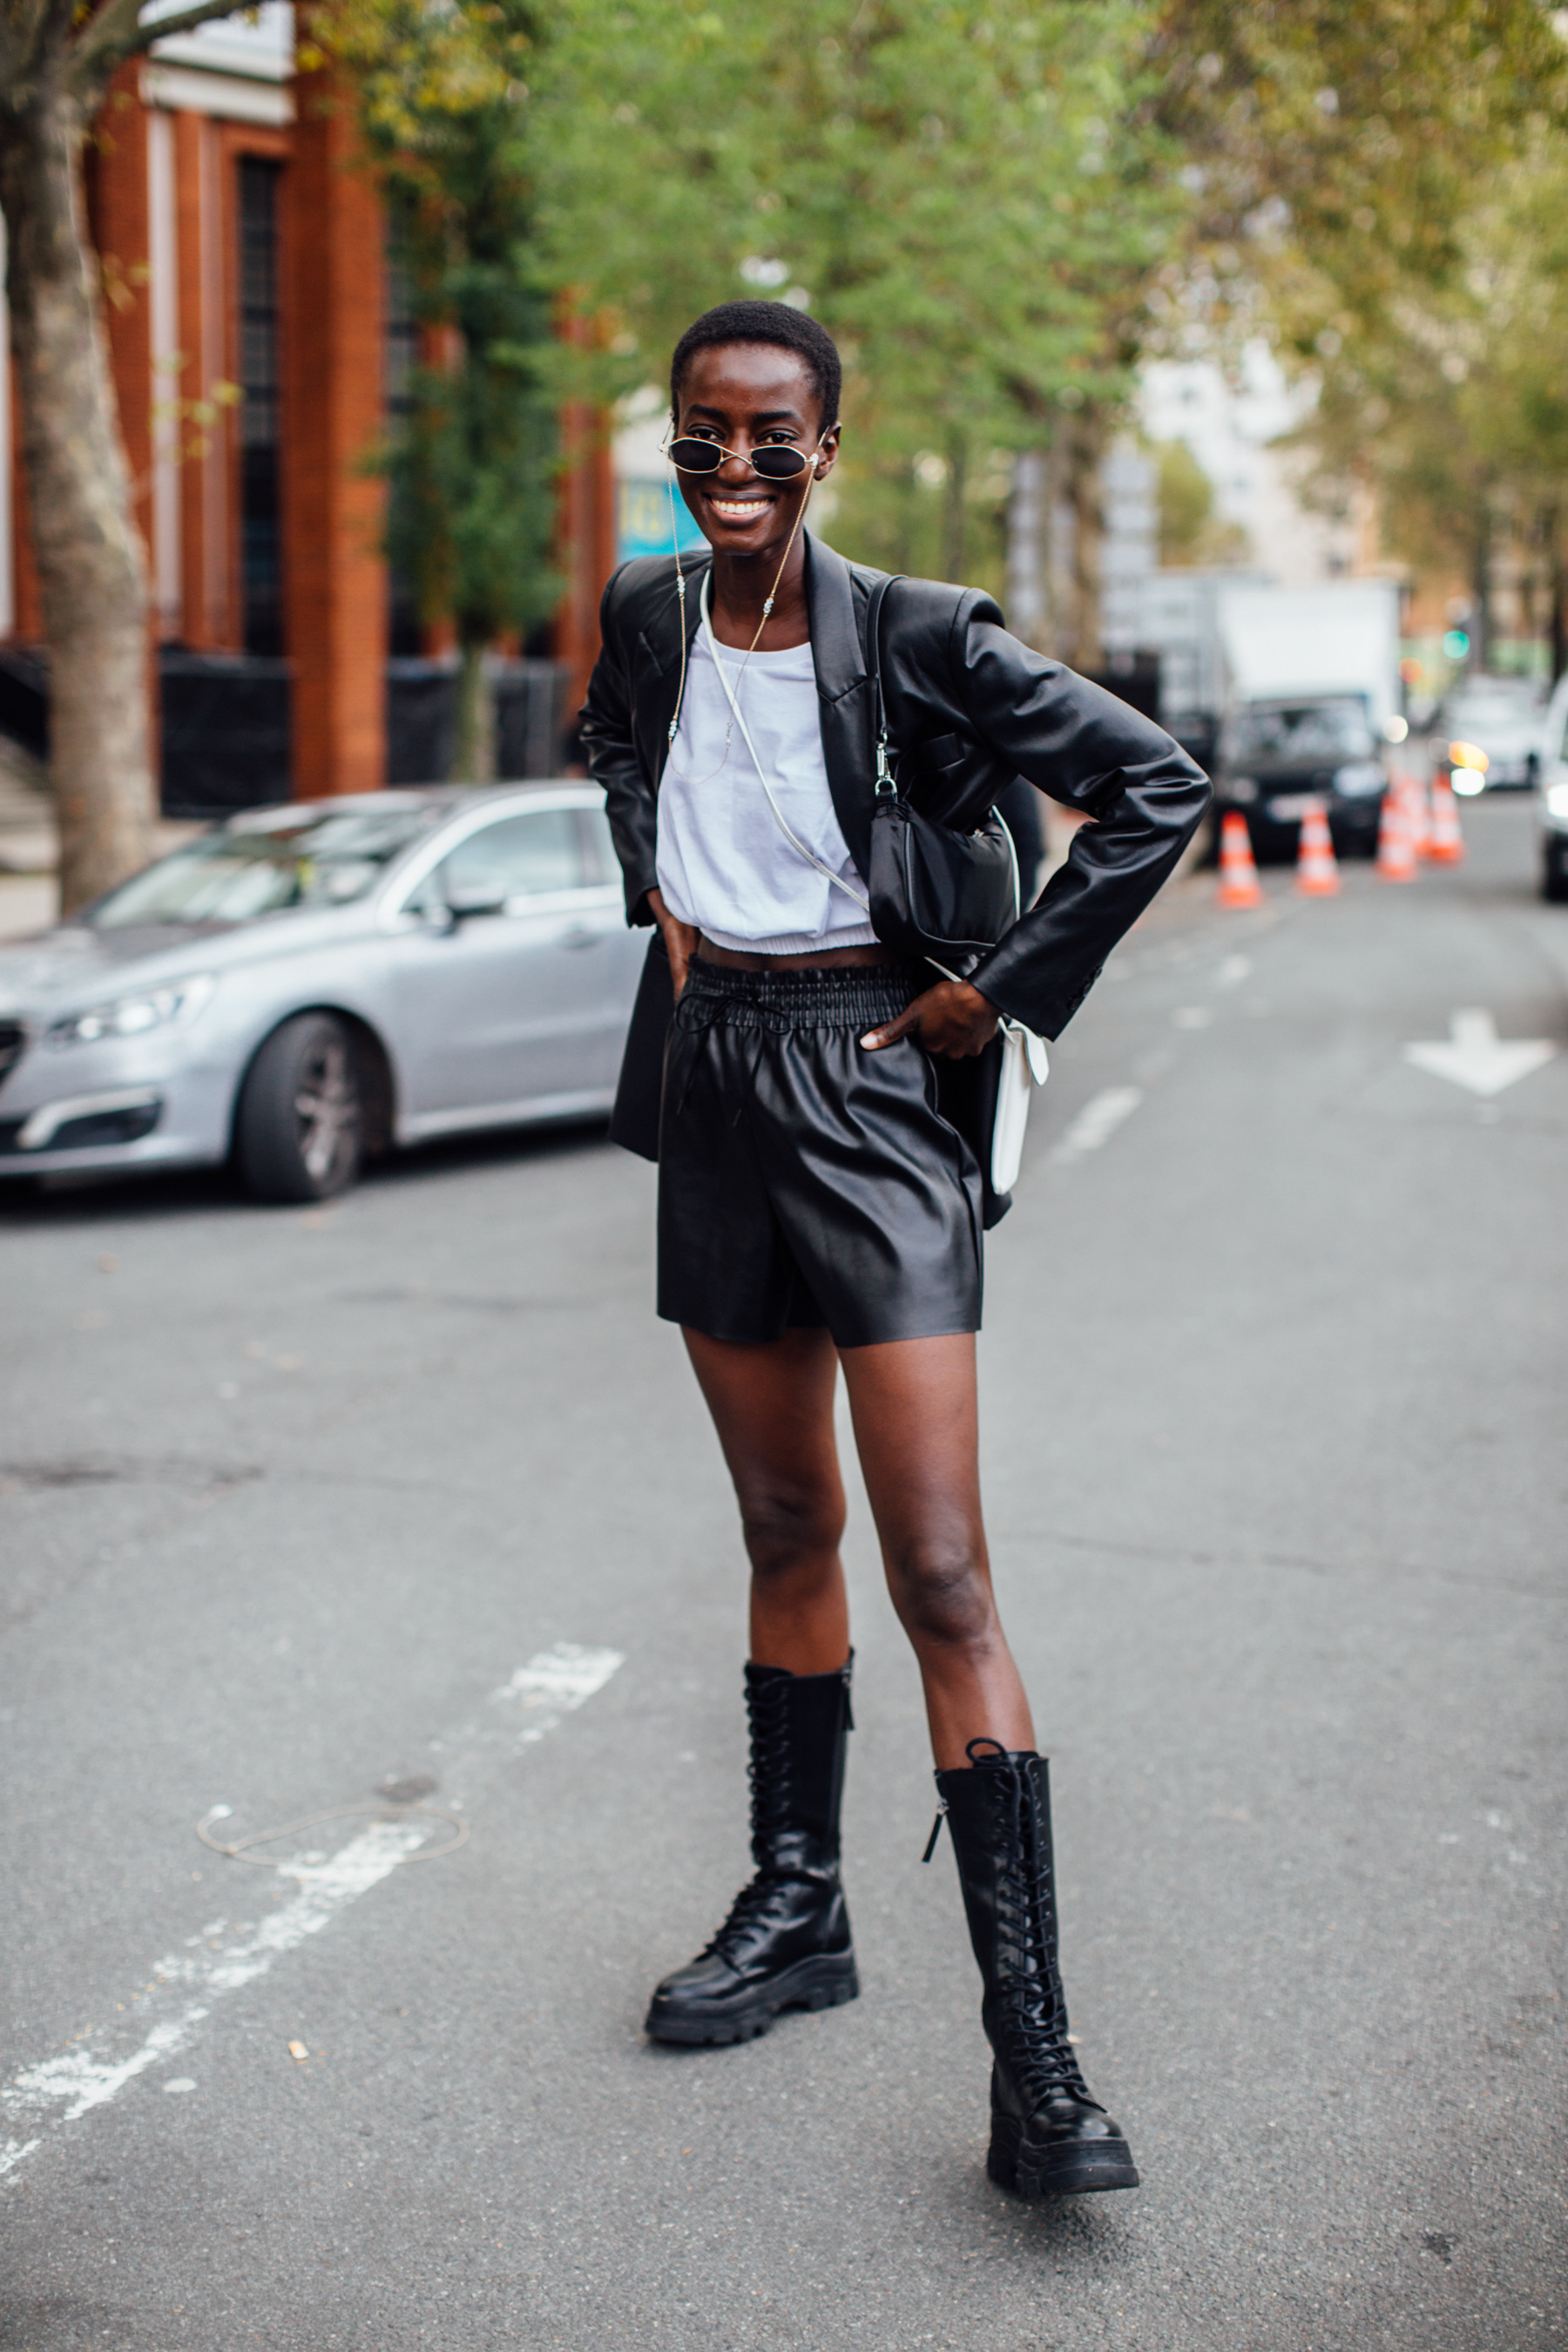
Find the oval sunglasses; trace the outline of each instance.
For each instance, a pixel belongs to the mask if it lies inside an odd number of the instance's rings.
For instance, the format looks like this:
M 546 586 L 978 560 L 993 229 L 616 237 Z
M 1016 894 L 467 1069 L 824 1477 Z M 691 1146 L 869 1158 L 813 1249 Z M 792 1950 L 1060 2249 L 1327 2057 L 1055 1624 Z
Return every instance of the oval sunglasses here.
M 666 444 L 664 453 L 677 471 L 701 476 L 718 471 L 727 457 L 738 457 L 764 480 L 782 482 L 798 479 L 820 452 L 820 444 L 808 452 L 791 445 L 765 446 L 749 453 L 732 450 L 700 436 L 687 436 L 674 438 Z

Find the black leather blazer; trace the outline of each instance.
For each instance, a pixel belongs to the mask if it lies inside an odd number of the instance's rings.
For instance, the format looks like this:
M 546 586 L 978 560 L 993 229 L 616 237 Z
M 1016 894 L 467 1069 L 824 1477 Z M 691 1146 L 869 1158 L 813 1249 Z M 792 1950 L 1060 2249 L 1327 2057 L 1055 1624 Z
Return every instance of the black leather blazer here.
M 1109 953 L 1168 877 L 1209 802 L 1207 780 L 1173 739 L 1119 699 L 1009 635 L 996 603 L 980 591 L 904 578 L 889 589 L 881 614 L 881 667 L 889 730 L 901 786 L 929 816 L 971 830 L 1015 775 L 1091 817 L 1037 903 L 969 976 L 995 1006 L 1048 1039 L 1057 1036 L 1085 997 Z M 647 896 L 656 882 L 657 796 L 679 685 L 680 619 L 673 556 L 632 560 L 612 576 L 601 603 L 602 651 L 591 680 L 582 727 L 591 773 L 602 785 L 625 879 L 628 922 L 651 923 Z M 840 827 L 860 872 L 868 869 L 873 803 L 875 722 L 863 634 L 875 571 L 848 562 L 807 532 L 805 583 L 826 770 Z M 631 1034 L 614 1130 L 635 1150 L 657 1151 L 657 1098 L 670 985 L 657 941 Z M 686 567 L 685 632 L 695 633 L 705 557 Z

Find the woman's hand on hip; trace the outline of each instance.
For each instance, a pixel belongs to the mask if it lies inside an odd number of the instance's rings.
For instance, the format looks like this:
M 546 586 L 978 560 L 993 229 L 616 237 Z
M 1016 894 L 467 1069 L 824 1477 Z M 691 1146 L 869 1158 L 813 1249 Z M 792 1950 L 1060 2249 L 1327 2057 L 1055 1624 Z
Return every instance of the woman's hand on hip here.
M 1001 1019 L 997 1011 L 976 988 L 964 982 L 944 981 L 918 996 L 896 1020 L 865 1034 L 859 1043 L 870 1050 L 882 1049 L 913 1034 L 928 1052 L 952 1057 L 978 1056 L 995 1034 Z
M 648 905 L 662 935 L 671 971 L 675 999 L 679 1001 L 687 981 L 689 966 L 700 939 L 700 930 L 670 914 L 658 889 L 655 887 L 647 894 Z

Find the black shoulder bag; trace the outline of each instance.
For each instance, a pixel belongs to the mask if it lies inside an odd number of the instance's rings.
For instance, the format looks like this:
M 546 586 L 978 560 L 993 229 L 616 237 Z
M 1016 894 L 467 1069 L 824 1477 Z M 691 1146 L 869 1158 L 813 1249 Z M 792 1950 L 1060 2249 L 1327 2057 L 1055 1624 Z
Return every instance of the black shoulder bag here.
M 869 921 L 882 943 L 963 976 L 1016 921 L 1020 908 L 1017 861 L 1005 824 L 993 808 L 976 830 L 963 834 L 923 815 L 899 785 L 897 750 L 889 746 L 881 679 L 879 633 L 882 603 L 893 579 L 882 578 L 871 589 L 867 617 L 867 661 L 873 689 L 877 737 L 875 793 L 868 877 Z

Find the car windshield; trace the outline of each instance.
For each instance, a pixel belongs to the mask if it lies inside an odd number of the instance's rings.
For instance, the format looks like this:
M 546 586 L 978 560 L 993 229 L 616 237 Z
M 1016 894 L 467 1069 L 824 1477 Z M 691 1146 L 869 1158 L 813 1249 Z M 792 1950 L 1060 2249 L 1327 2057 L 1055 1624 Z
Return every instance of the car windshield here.
M 1517 730 L 1529 726 L 1538 715 L 1532 700 L 1521 694 L 1494 694 L 1457 698 L 1449 709 L 1451 730 L 1456 734 L 1489 729 Z
M 1290 706 L 1256 706 L 1238 712 L 1231 724 L 1229 748 L 1233 759 L 1260 765 L 1295 765 L 1371 756 L 1373 747 L 1365 711 L 1358 700 L 1348 698 Z
M 344 905 L 365 896 L 389 861 L 433 823 L 435 811 L 407 806 L 396 810 L 307 809 L 275 811 L 240 817 L 177 850 L 109 894 L 89 919 L 95 928 L 243 921 L 281 909 Z

